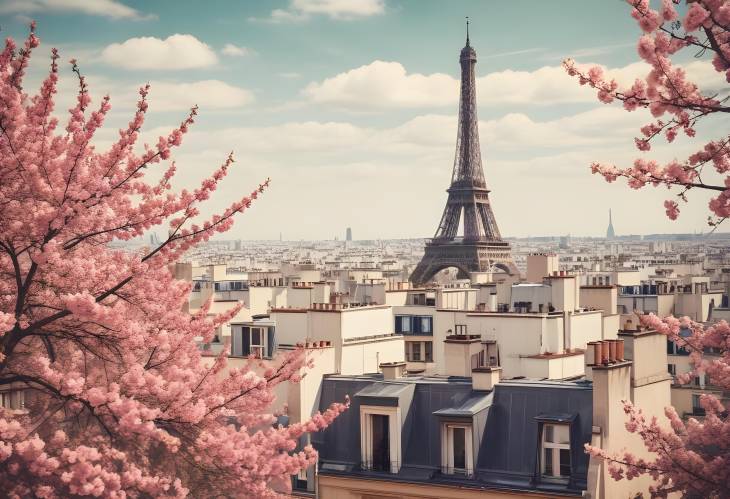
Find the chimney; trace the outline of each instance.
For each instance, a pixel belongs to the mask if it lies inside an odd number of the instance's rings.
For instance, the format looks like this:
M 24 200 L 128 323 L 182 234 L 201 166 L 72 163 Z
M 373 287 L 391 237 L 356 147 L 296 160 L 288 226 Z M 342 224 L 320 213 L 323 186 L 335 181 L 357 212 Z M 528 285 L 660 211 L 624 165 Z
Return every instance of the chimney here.
M 638 405 L 645 405 L 645 413 L 659 416 L 663 415 L 663 408 L 671 404 L 669 395 L 670 391 L 671 377 L 667 371 L 667 363 L 666 336 L 653 330 L 619 331 L 619 341 L 623 340 L 622 345 L 617 347 L 617 356 L 625 357 L 626 361 L 631 361 L 630 375 L 631 379 L 631 401 Z
M 473 390 L 478 390 L 489 391 L 493 390 L 495 385 L 500 381 L 502 367 L 480 367 L 472 369 L 472 386 Z
M 609 363 L 617 362 L 616 361 L 616 340 L 607 340 L 607 342 L 609 346 L 609 357 L 608 359 Z
M 488 311 L 492 312 L 496 312 L 497 310 L 497 294 L 495 293 L 490 293 L 487 304 Z
M 472 367 L 476 367 L 474 356 L 478 355 L 482 348 L 481 339 L 481 335 L 470 335 L 448 335 L 444 341 L 444 364 L 445 374 L 449 376 L 456 376 L 469 377 L 472 372 Z
M 596 365 L 592 367 L 593 403 L 593 443 L 610 452 L 615 452 L 637 445 L 633 435 L 629 434 L 625 429 L 626 418 L 623 408 L 623 401 L 630 399 L 631 387 L 630 372 L 631 362 L 623 362 L 604 365 Z M 593 469 L 595 473 L 589 473 L 587 491 L 602 490 L 604 494 L 597 494 L 596 497 L 617 497 L 626 496 L 622 486 L 623 481 L 604 480 L 602 477 L 608 476 L 607 463 L 596 457 L 590 457 L 589 469 Z
M 383 375 L 384 380 L 393 380 L 402 377 L 405 371 L 406 366 L 406 362 L 389 362 L 385 363 L 380 363 L 380 369 Z

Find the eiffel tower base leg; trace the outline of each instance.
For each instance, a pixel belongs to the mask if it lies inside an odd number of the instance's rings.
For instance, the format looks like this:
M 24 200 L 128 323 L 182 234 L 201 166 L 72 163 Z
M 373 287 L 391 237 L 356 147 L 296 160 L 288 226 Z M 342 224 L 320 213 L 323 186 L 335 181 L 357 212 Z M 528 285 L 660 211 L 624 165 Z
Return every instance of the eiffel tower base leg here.
M 437 244 L 431 243 L 426 246 L 424 255 L 420 263 L 416 266 L 409 279 L 414 285 L 419 286 L 430 282 L 437 273 L 444 269 L 453 267 L 458 269 L 457 278 L 467 280 L 472 272 L 487 272 L 496 267 L 510 275 L 519 275 L 519 272 L 511 257 L 510 247 L 507 243 L 489 244 Z

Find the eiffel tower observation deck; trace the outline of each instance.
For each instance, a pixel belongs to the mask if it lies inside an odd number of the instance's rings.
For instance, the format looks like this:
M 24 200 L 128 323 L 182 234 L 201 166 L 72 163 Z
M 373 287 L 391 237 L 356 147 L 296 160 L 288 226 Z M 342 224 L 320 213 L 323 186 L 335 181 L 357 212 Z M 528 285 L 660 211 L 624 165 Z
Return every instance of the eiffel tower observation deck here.
M 448 198 L 442 217 L 433 239 L 427 242 L 424 256 L 411 275 L 409 280 L 416 285 L 422 285 L 428 282 L 440 271 L 446 268 L 454 267 L 458 269 L 457 278 L 469 278 L 470 272 L 489 272 L 499 269 L 511 275 L 519 274 L 512 258 L 510 244 L 502 239 L 490 203 L 481 159 L 476 100 L 475 76 L 476 52 L 470 45 L 469 34 L 469 23 L 467 19 L 467 32 L 466 45 L 460 52 L 461 83 L 456 151 L 451 184 L 448 190 Z M 463 235 L 458 234 L 462 214 L 463 218 Z

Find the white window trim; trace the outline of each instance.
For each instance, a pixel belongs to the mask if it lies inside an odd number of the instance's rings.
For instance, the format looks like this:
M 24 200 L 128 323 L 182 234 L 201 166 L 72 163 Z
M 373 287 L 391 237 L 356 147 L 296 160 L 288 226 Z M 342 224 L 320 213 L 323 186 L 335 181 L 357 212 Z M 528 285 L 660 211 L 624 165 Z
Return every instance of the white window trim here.
M 249 335 L 249 347 L 250 353 L 255 355 L 256 358 L 263 359 L 267 352 L 268 331 L 267 327 L 254 326 L 250 326 Z M 258 330 L 260 337 L 260 343 L 256 344 L 253 343 L 253 335 L 254 329 Z
M 453 442 L 453 428 L 463 428 L 465 431 L 465 438 L 466 468 L 462 471 L 468 476 L 472 476 L 474 472 L 473 456 L 473 448 L 472 425 L 467 423 L 457 423 L 449 422 L 442 424 L 441 431 L 441 453 L 442 473 L 447 474 L 458 474 L 457 471 L 461 472 L 461 469 L 457 470 L 454 467 Z
M 401 462 L 401 411 L 399 407 L 389 407 L 361 405 L 360 410 L 361 460 L 363 468 L 368 469 L 368 463 L 372 463 L 372 422 L 371 415 L 382 415 L 389 416 L 389 451 L 391 473 L 398 473 Z
M 544 423 L 542 430 L 540 456 L 540 461 L 541 475 L 552 479 L 561 480 L 566 480 L 570 478 L 570 475 L 566 476 L 560 475 L 560 449 L 566 449 L 570 451 L 570 425 L 558 423 Z M 569 442 L 565 444 L 550 442 L 546 442 L 546 428 L 549 426 L 563 426 L 568 428 L 568 438 Z M 546 449 L 551 449 L 553 469 L 551 475 L 546 474 L 545 467 L 546 463 L 544 458 Z M 572 473 L 572 455 L 571 457 L 571 475 Z

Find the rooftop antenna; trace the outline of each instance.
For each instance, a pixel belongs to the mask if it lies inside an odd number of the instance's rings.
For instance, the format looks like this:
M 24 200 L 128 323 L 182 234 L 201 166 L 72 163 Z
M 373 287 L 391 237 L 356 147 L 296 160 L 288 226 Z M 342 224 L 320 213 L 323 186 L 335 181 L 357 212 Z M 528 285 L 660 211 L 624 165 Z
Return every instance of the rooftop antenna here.
M 468 47 L 470 43 L 469 36 L 469 16 L 466 16 L 466 44 Z

